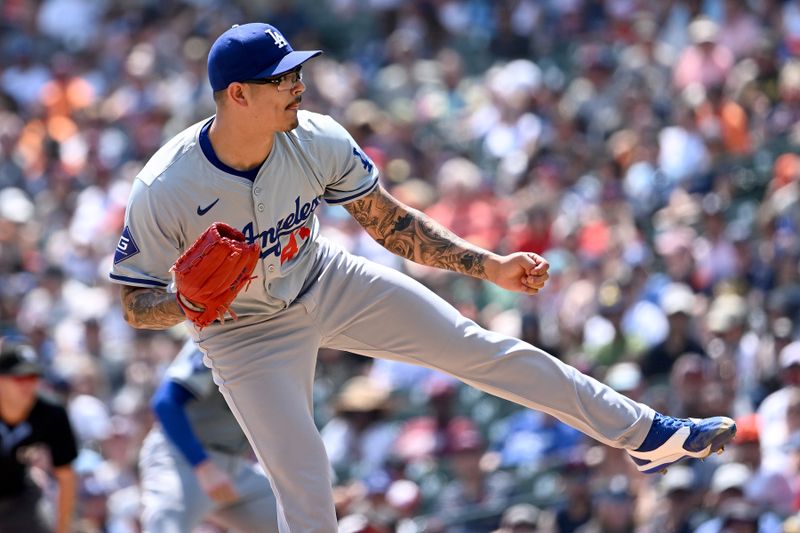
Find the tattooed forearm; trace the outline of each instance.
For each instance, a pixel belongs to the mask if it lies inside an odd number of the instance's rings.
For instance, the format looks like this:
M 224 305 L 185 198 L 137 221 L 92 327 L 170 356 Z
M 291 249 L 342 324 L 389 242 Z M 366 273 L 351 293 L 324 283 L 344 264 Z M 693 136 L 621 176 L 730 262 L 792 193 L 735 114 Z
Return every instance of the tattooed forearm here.
M 420 264 L 458 272 L 485 279 L 486 275 L 485 263 L 490 253 L 460 238 L 426 215 L 402 204 L 392 197 L 379 186 L 375 191 L 360 199 L 344 206 L 348 211 L 378 243 L 394 253 Z
M 123 286 L 121 290 L 121 298 L 125 320 L 133 327 L 141 329 L 167 329 L 183 321 L 185 317 L 176 300 L 175 295 L 169 293 L 162 289 L 155 289 Z

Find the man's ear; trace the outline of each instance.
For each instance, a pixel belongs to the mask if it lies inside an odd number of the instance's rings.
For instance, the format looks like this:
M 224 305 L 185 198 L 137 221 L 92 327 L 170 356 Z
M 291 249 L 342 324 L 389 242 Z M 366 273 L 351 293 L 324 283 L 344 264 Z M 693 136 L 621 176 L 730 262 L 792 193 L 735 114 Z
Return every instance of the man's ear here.
M 249 105 L 249 92 L 245 85 L 238 82 L 234 82 L 229 85 L 226 90 L 230 101 L 235 105 L 246 107 Z

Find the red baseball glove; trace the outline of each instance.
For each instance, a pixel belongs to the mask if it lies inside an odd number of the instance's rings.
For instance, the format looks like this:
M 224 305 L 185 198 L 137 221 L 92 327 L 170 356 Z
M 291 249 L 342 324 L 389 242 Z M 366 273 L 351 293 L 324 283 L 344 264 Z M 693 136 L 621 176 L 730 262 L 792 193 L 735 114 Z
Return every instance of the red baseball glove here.
M 237 318 L 230 305 L 241 290 L 246 287 L 255 276 L 251 276 L 260 256 L 260 248 L 254 243 L 248 244 L 241 232 L 221 222 L 214 222 L 177 260 L 170 269 L 174 276 L 178 302 L 188 318 L 201 329 L 218 319 L 223 322 L 226 311 Z

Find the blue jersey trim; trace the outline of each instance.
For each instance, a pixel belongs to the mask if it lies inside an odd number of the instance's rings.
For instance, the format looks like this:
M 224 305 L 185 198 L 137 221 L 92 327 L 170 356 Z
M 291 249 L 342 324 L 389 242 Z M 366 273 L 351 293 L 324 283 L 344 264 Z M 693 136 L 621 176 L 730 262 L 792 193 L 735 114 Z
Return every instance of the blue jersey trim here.
M 262 165 L 245 171 L 241 171 L 228 166 L 219 159 L 216 154 L 211 143 L 208 132 L 213 121 L 213 118 L 202 126 L 199 135 L 199 142 L 202 152 L 211 164 L 224 172 L 238 176 L 254 182 Z
M 110 273 L 109 276 L 110 278 L 118 281 L 149 285 L 160 287 L 167 287 L 167 283 L 153 281 L 117 275 Z
M 341 204 L 360 197 L 369 193 L 374 189 L 378 182 L 378 177 L 375 177 L 374 181 L 369 188 L 364 191 L 358 193 L 344 198 L 330 200 L 326 199 L 327 204 L 336 205 Z

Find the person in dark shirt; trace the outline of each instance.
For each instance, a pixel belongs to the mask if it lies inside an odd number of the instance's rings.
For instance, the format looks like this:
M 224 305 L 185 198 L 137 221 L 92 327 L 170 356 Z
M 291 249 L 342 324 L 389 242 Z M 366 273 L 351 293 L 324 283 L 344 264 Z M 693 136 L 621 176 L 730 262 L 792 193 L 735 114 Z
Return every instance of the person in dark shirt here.
M 554 531 L 561 533 L 572 533 L 588 522 L 592 517 L 592 502 L 589 484 L 591 473 L 588 466 L 582 458 L 572 458 L 561 470 L 562 482 L 564 487 L 565 503 L 557 507 L 554 516 Z
M 692 322 L 695 309 L 695 295 L 690 287 L 682 283 L 672 283 L 665 288 L 660 301 L 662 309 L 668 320 L 668 334 L 662 342 L 652 347 L 644 356 L 641 363 L 642 374 L 650 384 L 667 381 L 676 360 L 685 353 L 695 353 L 705 357 L 705 350 L 696 338 L 692 329 Z
M 77 481 L 71 462 L 77 457 L 77 447 L 66 411 L 62 406 L 40 394 L 39 385 L 42 368 L 32 347 L 0 337 L 0 531 L 35 533 L 51 532 L 64 533 L 70 531 Z M 57 504 L 53 529 L 42 510 L 42 493 L 30 478 L 26 458 L 31 456 L 29 452 L 39 446 L 49 449 L 53 475 L 58 487 Z

